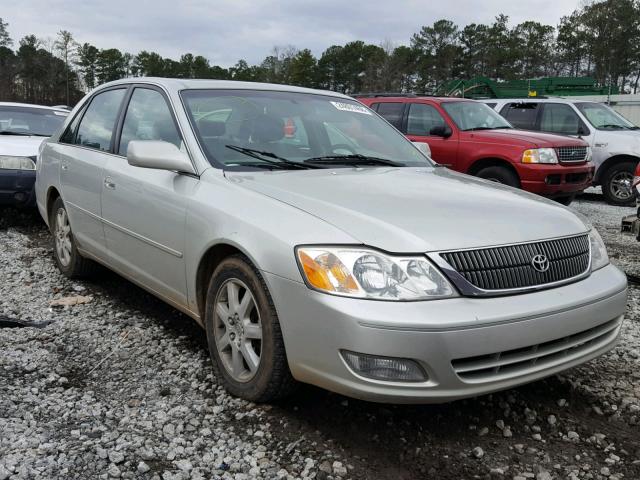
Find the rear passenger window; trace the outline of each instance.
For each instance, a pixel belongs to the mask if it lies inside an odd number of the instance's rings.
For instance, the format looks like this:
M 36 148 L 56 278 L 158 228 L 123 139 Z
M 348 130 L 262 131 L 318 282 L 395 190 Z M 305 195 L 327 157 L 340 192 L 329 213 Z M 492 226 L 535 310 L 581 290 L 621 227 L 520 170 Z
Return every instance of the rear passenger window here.
M 117 89 L 108 91 L 98 94 L 93 98 L 80 123 L 76 137 L 75 144 L 103 151 L 109 151 L 111 142 L 112 135 L 121 103 L 125 93 L 125 89 Z
M 579 130 L 580 122 L 579 118 L 573 109 L 569 106 L 564 104 L 546 103 L 543 110 L 541 124 L 541 130 L 547 132 L 557 133 L 569 135 L 577 135 Z
M 528 130 L 532 130 L 536 128 L 536 121 L 540 104 L 534 103 L 510 103 L 503 108 L 501 115 L 506 118 L 509 122 L 517 128 Z
M 136 88 L 131 97 L 124 120 L 118 151 L 119 155 L 127 156 L 129 142 L 133 140 L 162 140 L 173 144 L 180 149 L 182 141 L 168 105 L 163 96 L 160 92 L 147 88 Z
M 380 103 L 377 110 L 377 113 L 384 117 L 388 122 L 398 129 L 401 129 L 402 118 L 404 107 L 404 103 Z
M 407 127 L 407 134 L 416 135 L 422 135 L 426 136 L 430 134 L 432 128 L 438 126 L 445 126 L 446 124 L 442 116 L 433 106 L 424 104 L 412 103 L 409 107 L 409 111 Z

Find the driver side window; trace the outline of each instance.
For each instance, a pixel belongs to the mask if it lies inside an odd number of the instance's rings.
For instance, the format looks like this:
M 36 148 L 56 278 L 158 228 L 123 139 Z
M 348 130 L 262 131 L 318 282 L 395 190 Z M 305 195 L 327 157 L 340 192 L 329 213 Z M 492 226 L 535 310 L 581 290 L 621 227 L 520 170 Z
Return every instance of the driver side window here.
M 147 88 L 136 88 L 133 93 L 127 109 L 118 150 L 119 155 L 126 156 L 129 142 L 133 140 L 162 140 L 173 144 L 181 149 L 182 140 L 168 106 L 162 94 L 158 91 Z
M 407 125 L 407 134 L 427 136 L 429 135 L 433 127 L 442 126 L 446 126 L 446 123 L 441 115 L 433 106 L 424 104 L 412 103 L 409 107 L 409 111 Z

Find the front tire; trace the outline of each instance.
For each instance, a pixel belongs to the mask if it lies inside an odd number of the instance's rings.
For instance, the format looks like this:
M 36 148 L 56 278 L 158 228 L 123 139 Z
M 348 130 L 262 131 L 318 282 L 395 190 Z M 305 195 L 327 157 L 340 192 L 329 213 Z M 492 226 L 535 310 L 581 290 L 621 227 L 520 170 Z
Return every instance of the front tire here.
M 517 174 L 504 167 L 498 166 L 482 168 L 476 175 L 477 177 L 503 184 L 511 187 L 518 188 L 520 187 L 520 182 Z
M 54 258 L 59 270 L 68 278 L 83 278 L 93 275 L 98 267 L 94 262 L 84 257 L 78 252 L 76 242 L 70 225 L 67 210 L 62 200 L 59 196 L 54 202 L 52 208 L 49 223 L 53 237 Z
M 602 192 L 608 204 L 621 206 L 628 205 L 634 202 L 635 196 L 632 185 L 636 163 L 628 161 L 615 164 L 606 170 L 602 179 Z
M 286 396 L 292 392 L 295 387 L 295 382 L 289 371 L 281 329 L 274 305 L 261 274 L 243 255 L 233 255 L 222 261 L 212 276 L 207 293 L 205 319 L 207 338 L 212 363 L 218 379 L 231 394 L 253 402 L 267 402 Z

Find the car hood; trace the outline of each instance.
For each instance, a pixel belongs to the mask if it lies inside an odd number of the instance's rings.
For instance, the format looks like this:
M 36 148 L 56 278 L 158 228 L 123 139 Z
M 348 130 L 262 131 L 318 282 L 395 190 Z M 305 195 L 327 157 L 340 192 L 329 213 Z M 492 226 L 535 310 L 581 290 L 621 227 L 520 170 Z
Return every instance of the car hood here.
M 596 143 L 602 144 L 606 143 L 610 150 L 615 152 L 620 151 L 627 151 L 630 147 L 636 154 L 640 149 L 640 130 L 598 130 L 596 133 Z
M 518 190 L 440 168 L 404 168 L 383 167 L 359 169 L 351 168 L 295 171 L 249 172 L 226 172 L 227 178 L 238 185 L 298 208 L 342 230 L 361 243 L 391 252 L 413 253 L 506 244 L 552 238 L 581 233 L 588 230 L 584 223 L 568 209 L 555 202 Z M 319 243 L 330 241 L 319 226 L 317 238 Z
M 509 145 L 543 148 L 550 148 L 562 146 L 587 146 L 586 142 L 580 139 L 567 136 L 513 129 L 497 129 L 493 130 L 482 130 L 471 132 L 466 132 L 476 141 L 490 143 L 503 143 Z
M 48 137 L 36 136 L 26 136 L 4 135 L 0 135 L 0 155 L 17 156 L 37 156 L 40 144 Z

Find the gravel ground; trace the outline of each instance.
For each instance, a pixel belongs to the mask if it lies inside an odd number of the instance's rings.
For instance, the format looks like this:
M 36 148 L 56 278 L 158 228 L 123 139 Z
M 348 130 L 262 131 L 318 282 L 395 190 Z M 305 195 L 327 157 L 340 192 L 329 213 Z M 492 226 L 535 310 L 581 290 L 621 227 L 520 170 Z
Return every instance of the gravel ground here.
M 507 392 L 436 406 L 388 406 L 356 401 L 307 386 L 292 398 L 274 405 L 260 406 L 232 398 L 216 385 L 209 363 L 204 334 L 194 322 L 121 278 L 106 271 L 90 282 L 69 282 L 54 267 L 49 236 L 37 214 L 4 209 L 0 213 L 0 431 L 0 478 L 82 479 L 97 478 L 204 479 L 292 478 L 397 480 L 408 479 L 640 479 L 640 286 L 631 287 L 627 317 L 619 346 L 605 356 L 557 376 Z M 606 206 L 597 193 L 584 196 L 573 206 L 596 226 L 607 243 L 612 261 L 630 273 L 640 273 L 640 244 L 619 234 L 620 219 L 634 210 Z M 50 301 L 76 295 L 92 298 L 87 304 L 51 308 Z M 18 322 L 31 325 L 23 328 L 6 328 Z

